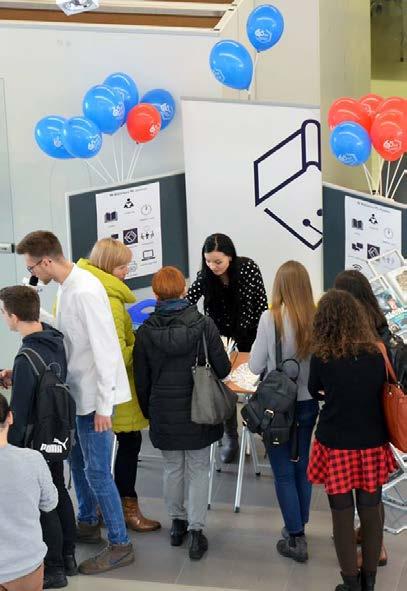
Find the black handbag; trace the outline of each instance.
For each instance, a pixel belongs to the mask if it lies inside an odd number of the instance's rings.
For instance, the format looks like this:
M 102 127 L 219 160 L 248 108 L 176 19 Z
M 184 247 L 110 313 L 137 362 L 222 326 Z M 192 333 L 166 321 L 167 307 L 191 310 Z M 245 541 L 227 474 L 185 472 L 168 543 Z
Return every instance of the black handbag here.
M 207 425 L 215 425 L 220 424 L 231 417 L 235 411 L 237 398 L 236 394 L 229 389 L 216 375 L 210 364 L 205 333 L 203 332 L 202 337 L 205 359 L 205 365 L 199 366 L 199 357 L 200 345 L 199 341 L 196 360 L 195 364 L 192 368 L 192 372 L 194 383 L 191 405 L 191 421 L 198 424 Z
M 276 369 L 269 372 L 259 385 L 256 391 L 247 404 L 242 408 L 241 413 L 243 419 L 251 432 L 260 434 L 263 438 L 266 448 L 283 445 L 291 440 L 291 460 L 298 460 L 298 449 L 296 407 L 298 388 L 297 381 L 300 370 L 299 361 L 292 359 L 282 360 L 282 352 L 281 339 L 275 326 L 276 358 Z M 287 375 L 285 366 L 289 363 L 293 363 L 296 368 L 295 377 Z

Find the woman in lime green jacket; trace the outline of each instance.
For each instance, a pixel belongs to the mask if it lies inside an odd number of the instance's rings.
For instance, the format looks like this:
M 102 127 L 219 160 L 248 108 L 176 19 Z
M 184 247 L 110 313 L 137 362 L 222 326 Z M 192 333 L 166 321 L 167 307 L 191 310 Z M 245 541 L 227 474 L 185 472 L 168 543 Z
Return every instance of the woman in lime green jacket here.
M 107 292 L 128 376 L 132 394 L 131 401 L 116 406 L 113 421 L 113 429 L 117 435 L 118 449 L 115 466 L 115 481 L 122 499 L 125 520 L 129 528 L 142 532 L 153 531 L 160 528 L 160 523 L 146 518 L 141 513 L 135 488 L 138 459 L 142 441 L 141 430 L 148 426 L 148 422 L 144 417 L 140 408 L 135 387 L 133 371 L 133 350 L 135 339 L 130 316 L 127 311 L 125 305 L 133 303 L 137 300 L 134 295 L 124 282 L 132 256 L 130 249 L 121 242 L 110 238 L 100 239 L 94 246 L 89 260 L 80 259 L 77 264 L 80 268 L 88 271 L 100 280 Z

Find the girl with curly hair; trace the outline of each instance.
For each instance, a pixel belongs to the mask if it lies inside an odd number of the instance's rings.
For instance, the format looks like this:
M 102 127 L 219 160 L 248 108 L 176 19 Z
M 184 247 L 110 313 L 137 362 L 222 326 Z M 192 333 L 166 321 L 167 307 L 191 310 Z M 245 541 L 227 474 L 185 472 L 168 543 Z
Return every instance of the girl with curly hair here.
M 314 351 L 310 364 L 309 391 L 314 398 L 326 402 L 321 410 L 309 463 L 308 476 L 313 484 L 324 484 L 331 508 L 335 546 L 344 583 L 337 586 L 335 591 L 374 591 L 377 566 L 382 544 L 383 532 L 383 518 L 380 506 L 383 486 L 396 467 L 388 442 L 388 435 L 382 410 L 382 390 L 386 377 L 384 360 L 377 345 L 377 339 L 359 302 L 348 292 L 332 289 L 323 296 L 319 303 L 314 321 L 313 335 Z M 363 566 L 360 574 L 358 567 L 354 520 L 355 503 L 354 496 L 364 535 L 362 541 Z

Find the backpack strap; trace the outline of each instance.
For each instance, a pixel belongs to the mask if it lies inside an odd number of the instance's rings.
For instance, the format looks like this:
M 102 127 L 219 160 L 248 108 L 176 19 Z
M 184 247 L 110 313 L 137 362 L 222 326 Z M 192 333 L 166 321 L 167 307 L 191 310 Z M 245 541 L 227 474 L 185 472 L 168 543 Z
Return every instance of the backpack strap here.
M 34 350 L 30 348 L 23 348 L 18 352 L 18 356 L 22 356 L 26 358 L 30 364 L 36 376 L 40 377 L 47 368 L 47 365 L 41 356 Z

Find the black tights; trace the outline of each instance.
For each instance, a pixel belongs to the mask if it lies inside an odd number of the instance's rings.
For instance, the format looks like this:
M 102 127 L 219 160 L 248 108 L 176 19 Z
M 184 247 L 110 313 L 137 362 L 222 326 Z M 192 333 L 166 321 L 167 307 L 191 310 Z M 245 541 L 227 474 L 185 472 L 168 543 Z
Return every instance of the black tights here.
M 343 574 L 349 576 L 354 576 L 358 574 L 356 539 L 354 529 L 354 520 L 355 504 L 353 491 L 344 494 L 328 495 L 332 516 L 334 541 L 340 567 Z M 382 490 L 380 486 L 373 494 L 360 489 L 356 490 L 356 505 L 362 527 L 362 555 L 364 572 L 376 572 L 383 539 L 383 511 L 381 501 Z
M 121 497 L 130 497 L 137 498 L 137 494 L 135 491 L 135 486 L 137 474 L 138 460 L 142 442 L 141 431 L 134 431 L 132 432 L 123 432 L 117 433 L 118 448 L 115 465 L 115 482 Z

